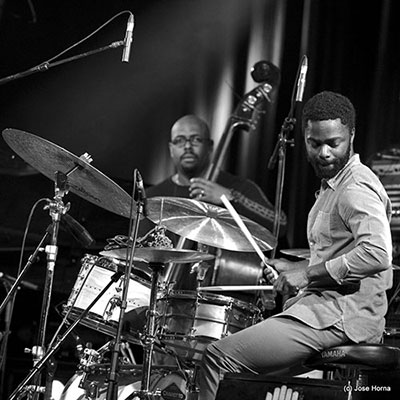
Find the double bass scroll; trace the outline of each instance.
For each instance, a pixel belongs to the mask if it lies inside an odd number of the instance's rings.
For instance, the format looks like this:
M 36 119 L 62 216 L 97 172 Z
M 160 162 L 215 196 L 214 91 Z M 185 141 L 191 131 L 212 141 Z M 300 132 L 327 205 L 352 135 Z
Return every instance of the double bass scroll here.
M 270 82 L 263 82 L 245 95 L 235 109 L 232 115 L 230 116 L 219 143 L 214 153 L 212 160 L 205 176 L 205 179 L 215 182 L 217 178 L 233 135 L 233 134 L 238 128 L 250 131 L 255 129 L 258 123 L 259 117 L 266 103 L 272 102 L 270 93 L 275 89 Z

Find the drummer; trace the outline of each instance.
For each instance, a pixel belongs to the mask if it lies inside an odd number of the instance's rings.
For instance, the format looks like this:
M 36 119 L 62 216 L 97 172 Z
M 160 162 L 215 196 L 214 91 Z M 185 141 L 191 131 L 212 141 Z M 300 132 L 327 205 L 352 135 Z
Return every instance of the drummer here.
M 310 261 L 293 262 L 283 259 L 268 260 L 280 273 L 274 285 L 275 291 L 296 294 L 285 303 L 283 311 L 250 327 L 210 344 L 203 354 L 199 388 L 199 400 L 214 400 L 221 377 L 228 372 L 256 373 L 292 376 L 303 372 L 303 364 L 310 357 L 325 349 L 343 344 L 366 343 L 379 343 L 382 337 L 387 309 L 386 291 L 392 285 L 392 241 L 390 229 L 391 205 L 390 200 L 382 184 L 370 169 L 361 163 L 359 155 L 354 150 L 356 112 L 350 99 L 338 93 L 325 91 L 315 95 L 307 101 L 303 108 L 302 127 L 307 158 L 322 183 L 314 204 L 308 215 L 307 237 L 309 241 Z

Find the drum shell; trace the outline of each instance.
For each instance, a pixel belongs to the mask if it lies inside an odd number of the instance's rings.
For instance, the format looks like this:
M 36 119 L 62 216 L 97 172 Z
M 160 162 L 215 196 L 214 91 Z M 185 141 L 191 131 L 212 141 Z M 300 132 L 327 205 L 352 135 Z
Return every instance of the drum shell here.
M 112 277 L 119 268 L 109 259 L 92 255 L 86 255 L 82 260 L 82 266 L 79 273 L 71 293 L 65 306 L 63 312 L 70 320 L 76 320 L 110 281 Z M 81 320 L 81 324 L 106 334 L 109 335 L 115 335 L 117 330 L 120 313 L 120 300 L 122 299 L 123 277 L 117 282 L 113 282 L 111 286 L 93 306 L 85 317 Z M 143 278 L 131 274 L 128 288 L 126 313 L 135 311 L 139 314 L 142 309 L 147 309 L 150 299 L 150 282 Z M 125 335 L 127 340 L 137 343 L 137 332 L 131 331 Z
M 240 252 L 236 252 L 220 249 L 217 251 L 212 278 L 210 284 L 215 286 L 226 285 L 258 285 L 263 276 L 263 270 L 261 266 L 259 257 L 256 253 Z
M 260 309 L 252 304 L 230 297 L 207 292 L 179 291 L 170 291 L 158 300 L 157 306 L 159 318 L 160 333 L 159 337 L 161 342 L 181 357 L 191 361 L 199 361 L 206 346 L 213 341 L 220 339 L 254 324 L 262 319 Z
M 203 286 L 245 285 L 257 285 L 263 282 L 263 269 L 258 255 L 253 252 L 238 252 L 212 248 L 209 252 L 216 255 L 214 261 L 207 261 L 203 263 L 207 270 L 204 277 L 201 281 L 197 280 L 198 276 L 193 271 L 190 264 L 173 264 L 169 265 L 165 276 L 165 284 L 170 288 L 174 290 L 190 290 L 195 291 L 198 285 Z M 250 292 L 245 292 L 233 291 L 225 293 L 228 296 L 233 297 L 248 302 L 256 303 L 256 294 L 254 291 Z

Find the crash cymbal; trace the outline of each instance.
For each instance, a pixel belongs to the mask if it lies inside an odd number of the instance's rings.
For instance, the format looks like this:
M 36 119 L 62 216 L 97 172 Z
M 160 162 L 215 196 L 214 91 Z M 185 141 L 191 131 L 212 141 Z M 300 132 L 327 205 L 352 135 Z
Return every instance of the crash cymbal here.
M 286 249 L 280 250 L 281 253 L 287 255 L 300 258 L 303 259 L 310 259 L 310 250 L 308 249 L 296 248 L 298 249 Z
M 64 149 L 44 139 L 29 133 L 15 129 L 4 129 L 3 136 L 8 145 L 30 165 L 50 179 L 55 181 L 56 177 L 56 172 L 67 174 L 68 182 L 70 191 L 90 202 L 95 204 L 100 207 L 119 215 L 129 218 L 130 214 L 131 197 L 123 189 L 110 179 L 87 162 Z
M 185 238 L 207 245 L 232 251 L 253 252 L 253 248 L 228 211 L 224 208 L 219 207 L 215 205 L 191 199 L 172 197 L 154 197 L 147 200 L 147 216 L 152 222 L 162 225 L 172 232 Z M 241 217 L 256 242 L 262 251 L 270 250 L 276 246 L 276 239 L 268 230 L 257 223 L 245 217 Z
M 206 253 L 183 249 L 174 249 L 150 247 L 139 247 L 134 250 L 134 261 L 149 263 L 167 263 L 171 262 L 178 263 L 191 263 L 213 259 L 216 256 Z M 127 248 L 120 248 L 122 249 L 117 249 L 101 251 L 100 255 L 110 258 L 113 258 L 125 261 L 127 257 Z

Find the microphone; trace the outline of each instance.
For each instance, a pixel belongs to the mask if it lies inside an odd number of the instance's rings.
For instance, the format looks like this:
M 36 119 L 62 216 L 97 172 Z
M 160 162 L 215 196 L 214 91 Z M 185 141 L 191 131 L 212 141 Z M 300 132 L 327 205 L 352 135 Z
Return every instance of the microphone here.
M 139 171 L 137 169 L 136 172 L 136 181 L 138 196 L 137 195 L 137 200 L 142 202 L 143 204 L 143 216 L 147 218 L 147 199 L 144 187 L 144 185 L 142 177 Z
M 297 89 L 295 101 L 298 102 L 302 102 L 303 98 L 306 80 L 306 78 L 308 67 L 308 62 L 306 54 L 305 56 L 304 54 L 301 65 L 300 72 L 297 84 Z
M 21 286 L 35 291 L 39 290 L 39 286 L 35 284 L 25 281 L 21 280 L 19 283 Z M 2 272 L 0 272 L 0 280 L 2 279 L 11 283 L 14 283 L 16 280 L 16 278 Z
M 60 222 L 62 227 L 64 227 L 82 246 L 86 248 L 90 246 L 95 243 L 95 240 L 83 226 L 71 216 L 68 214 L 64 214 L 62 217 Z
M 123 45 L 122 62 L 128 63 L 129 61 L 132 38 L 134 25 L 134 18 L 133 14 L 130 14 L 127 24 L 127 27 Z

